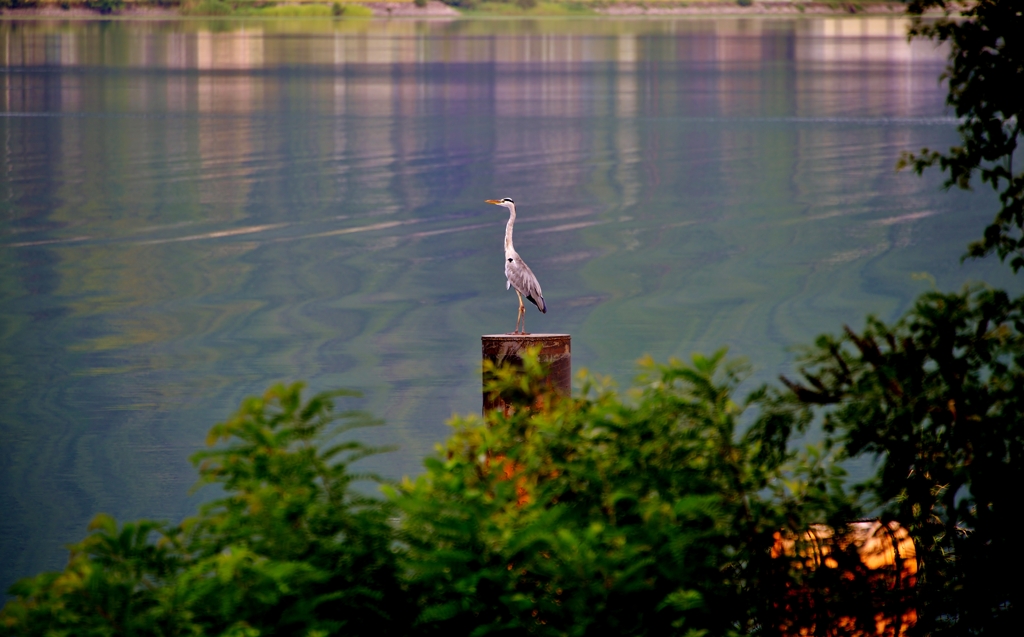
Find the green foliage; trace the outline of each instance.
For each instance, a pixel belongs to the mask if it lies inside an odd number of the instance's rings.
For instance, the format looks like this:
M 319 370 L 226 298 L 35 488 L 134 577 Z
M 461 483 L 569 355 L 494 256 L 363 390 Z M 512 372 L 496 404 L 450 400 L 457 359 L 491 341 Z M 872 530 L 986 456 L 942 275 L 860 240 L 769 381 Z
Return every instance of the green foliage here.
M 341 15 L 347 18 L 366 18 L 374 16 L 372 10 L 368 7 L 356 4 L 347 4 L 341 7 L 342 11 Z
M 377 480 L 376 476 L 351 473 L 352 463 L 379 451 L 352 440 L 335 443 L 334 438 L 352 429 L 377 424 L 359 412 L 333 412 L 333 399 L 351 394 L 344 392 L 318 394 L 305 403 L 300 400 L 300 385 L 273 387 L 262 399 L 248 399 L 231 419 L 212 428 L 207 443 L 233 442 L 195 455 L 200 471 L 200 484 L 219 484 L 229 495 L 204 506 L 200 516 L 183 524 L 200 558 L 197 569 L 186 574 L 187 591 L 207 584 L 208 573 L 230 574 L 232 596 L 212 595 L 221 606 L 230 601 L 230 610 L 217 610 L 227 617 L 289 633 L 319 629 L 333 632 L 343 627 L 348 634 L 387 633 L 390 611 L 380 604 L 387 591 L 397 586 L 385 506 L 351 489 L 355 480 Z M 264 602 L 253 606 L 250 593 Z
M 293 17 L 329 17 L 334 15 L 332 6 L 324 4 L 313 4 L 291 5 L 285 5 L 259 6 L 261 7 L 237 5 L 232 14 L 238 16 Z M 340 7 L 345 15 L 349 14 L 344 7 Z
M 523 372 L 488 369 L 489 387 L 517 405 L 511 417 L 494 410 L 484 418 L 460 418 L 440 457 L 427 460 L 427 474 L 390 492 L 403 515 L 402 537 L 410 585 L 420 604 L 419 629 L 426 634 L 526 633 L 559 635 L 610 634 L 727 634 L 751 631 L 757 625 L 759 609 L 770 607 L 768 583 L 781 567 L 767 556 L 776 530 L 803 521 L 785 516 L 801 508 L 784 506 L 793 499 L 772 497 L 783 470 L 781 464 L 756 460 L 782 456 L 764 453 L 756 435 L 737 435 L 736 423 L 743 410 L 731 397 L 740 375 L 736 366 L 722 364 L 722 352 L 711 358 L 695 357 L 692 365 L 646 366 L 635 405 L 625 404 L 614 391 L 587 379 L 580 399 L 547 393 L 535 357 L 526 357 Z
M 353 488 L 355 481 L 377 479 L 354 472 L 352 464 L 377 451 L 340 434 L 375 423 L 359 412 L 334 412 L 334 401 L 346 393 L 320 394 L 301 401 L 301 385 L 272 387 L 262 398 L 247 399 L 232 418 L 211 428 L 208 449 L 195 455 L 201 485 L 217 485 L 224 493 L 177 527 L 146 521 L 119 526 L 100 515 L 63 572 L 22 580 L 10 592 L 17 597 L 0 612 L 0 635 L 411 634 L 518 632 L 581 634 L 607 630 L 635 634 L 748 632 L 772 616 L 774 587 L 789 581 L 789 561 L 769 557 L 778 530 L 793 534 L 834 505 L 827 462 L 807 463 L 811 470 L 789 471 L 794 455 L 766 449 L 762 432 L 736 433 L 743 409 L 731 399 L 741 371 L 717 356 L 695 357 L 692 365 L 649 363 L 630 404 L 609 387 L 587 379 L 580 399 L 549 393 L 537 355 L 526 356 L 523 370 L 488 369 L 489 389 L 513 400 L 514 414 L 455 420 L 455 433 L 419 480 L 388 489 L 390 502 L 369 498 Z
M 124 634 L 149 635 L 179 634 L 176 617 L 166 595 L 169 580 L 180 566 L 180 552 L 164 526 L 150 521 L 124 524 L 119 530 L 113 518 L 99 514 L 89 527 L 90 535 L 83 541 L 70 547 L 69 564 L 62 573 L 49 573 L 17 582 L 9 592 L 18 597 L 0 612 L 0 635 L 78 635 L 84 637 Z
M 203 0 L 200 2 L 183 7 L 182 12 L 187 15 L 202 16 L 265 17 L 348 17 L 372 17 L 371 8 L 356 4 L 343 4 L 336 2 L 329 4 L 285 4 L 277 5 L 272 3 L 262 4 L 246 1 Z
M 789 426 L 804 427 L 819 414 L 830 443 L 840 448 L 844 457 L 871 456 L 879 461 L 877 475 L 860 487 L 874 498 L 874 506 L 909 530 L 917 546 L 921 579 L 915 592 L 921 632 L 925 634 L 1009 634 L 1018 624 L 1022 590 L 1012 577 L 1024 564 L 1014 521 L 1019 502 L 1014 485 L 1024 485 L 1024 299 L 1011 300 L 1005 292 L 976 288 L 960 294 L 926 293 L 907 316 L 891 327 L 872 317 L 861 334 L 847 328 L 844 337 L 821 337 L 805 357 L 801 383 L 783 379 L 788 389 L 776 395 L 763 425 L 782 441 Z
M 960 295 L 935 293 L 922 296 L 913 312 L 892 328 L 872 319 L 862 335 L 849 330 L 843 339 L 822 338 L 808 361 L 804 384 L 790 384 L 791 398 L 806 405 L 821 404 L 832 440 L 850 456 L 871 455 L 882 461 L 875 479 L 864 486 L 884 512 L 908 527 L 917 543 L 922 576 L 917 592 L 921 634 L 1006 634 L 1019 624 L 1023 600 L 1013 577 L 1024 565 L 1022 552 L 1012 536 L 1015 504 L 1011 485 L 1024 484 L 1024 404 L 1024 323 L 1021 299 L 1013 300 L 1004 292 L 974 288 Z M 976 173 L 998 193 L 1001 207 L 981 239 L 969 245 L 968 256 L 979 257 L 995 252 L 1017 272 L 1024 267 L 1024 173 L 1012 165 L 1022 132 L 1024 68 L 1024 8 L 1019 1 L 983 0 L 960 6 L 940 0 L 912 0 L 907 11 L 916 16 L 908 35 L 949 43 L 951 57 L 944 76 L 950 86 L 947 101 L 960 119 L 961 143 L 944 154 L 927 149 L 901 157 L 898 167 L 911 166 L 918 173 L 937 163 L 946 174 L 946 186 L 969 189 Z M 946 17 L 937 20 L 921 18 L 924 10 L 942 8 Z
M 942 153 L 925 148 L 918 153 L 905 153 L 898 166 L 910 166 L 918 173 L 937 163 L 947 175 L 946 186 L 969 189 L 975 173 L 998 193 L 1001 207 L 981 239 L 969 245 L 968 256 L 979 257 L 995 252 L 1016 271 L 1024 267 L 1024 171 L 1014 171 L 1013 156 L 1018 146 L 1024 123 L 1024 59 L 1024 11 L 1019 1 L 982 0 L 964 5 L 964 19 L 949 16 L 951 10 L 960 10 L 961 6 L 941 0 L 912 0 L 907 11 L 917 16 L 910 30 L 910 36 L 930 38 L 951 45 L 950 62 L 944 75 L 949 85 L 947 101 L 960 119 L 959 127 L 962 143 Z M 937 20 L 920 18 L 924 11 L 935 8 L 946 9 L 946 18 Z
M 405 633 L 402 618 L 412 613 L 402 605 L 388 506 L 353 489 L 353 482 L 376 478 L 351 471 L 351 464 L 378 451 L 353 440 L 335 441 L 339 434 L 375 423 L 359 412 L 334 412 L 334 400 L 345 392 L 321 393 L 303 402 L 300 384 L 273 387 L 261 398 L 249 398 L 232 418 L 210 430 L 209 444 L 226 443 L 195 455 L 202 485 L 220 486 L 225 496 L 204 506 L 198 516 L 173 527 L 147 521 L 118 526 L 108 516 L 97 516 L 88 539 L 73 547 L 69 564 L 61 574 L 45 574 L 18 582 L 10 591 L 17 597 L 0 612 L 0 635 L 196 635 L 321 634 L 384 635 Z
M 103 14 L 108 14 L 123 8 L 124 4 L 124 0 L 85 0 L 84 4 L 87 7 L 98 11 Z
M 182 13 L 189 15 L 214 16 L 224 16 L 231 15 L 234 11 L 234 7 L 226 2 L 219 0 L 203 0 L 195 4 L 191 4 L 183 8 Z

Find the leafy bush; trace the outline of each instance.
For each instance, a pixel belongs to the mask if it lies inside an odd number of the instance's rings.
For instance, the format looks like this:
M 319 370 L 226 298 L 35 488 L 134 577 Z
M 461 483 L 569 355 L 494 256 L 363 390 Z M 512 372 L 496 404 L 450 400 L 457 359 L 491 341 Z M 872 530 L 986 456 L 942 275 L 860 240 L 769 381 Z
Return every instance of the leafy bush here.
M 341 7 L 342 11 L 341 16 L 351 18 L 365 18 L 374 16 L 372 10 L 368 7 L 357 4 L 347 4 Z
M 124 7 L 124 0 L 85 0 L 84 4 L 87 7 L 98 11 L 103 14 L 109 14 Z
M 508 369 L 492 370 L 492 389 L 506 393 L 518 386 L 518 407 L 513 415 L 460 419 L 442 455 L 428 460 L 425 476 L 390 489 L 388 502 L 368 497 L 351 488 L 357 480 L 378 480 L 352 471 L 352 464 L 379 450 L 332 437 L 374 423 L 358 412 L 334 412 L 334 401 L 344 393 L 319 394 L 303 402 L 299 385 L 273 387 L 261 398 L 249 398 L 232 418 L 210 429 L 210 450 L 195 454 L 201 485 L 217 485 L 225 494 L 177 526 L 143 520 L 118 526 L 110 517 L 98 516 L 63 572 L 22 580 L 10 591 L 17 597 L 0 612 L 0 635 L 69 634 L 418 634 L 518 631 L 575 635 L 605 627 L 622 632 L 659 634 L 676 629 L 722 632 L 756 625 L 759 609 L 771 607 L 762 583 L 786 574 L 785 561 L 767 556 L 778 528 L 798 528 L 803 507 L 776 487 L 785 470 L 777 453 L 765 453 L 757 434 L 738 436 L 734 428 L 742 410 L 731 399 L 738 372 L 719 355 L 687 365 L 649 366 L 636 405 L 624 404 L 613 390 L 587 382 L 584 397 L 572 399 L 548 393 L 536 356 L 526 358 L 526 375 Z M 802 499 L 824 501 L 829 498 L 812 485 L 798 490 Z M 539 409 L 528 408 L 532 395 L 541 396 Z
M 183 7 L 182 13 L 187 15 L 208 16 L 224 16 L 231 15 L 234 11 L 234 7 L 230 4 L 221 0 L 201 0 L 200 2 Z
M 1024 567 L 1016 530 L 1018 495 L 1010 486 L 1024 484 L 1024 299 L 1011 300 L 1005 292 L 976 287 L 959 294 L 930 293 L 922 296 L 909 314 L 891 327 L 872 317 L 861 334 L 848 329 L 842 338 L 823 336 L 806 354 L 800 383 L 783 379 L 788 388 L 775 396 L 766 438 L 787 439 L 790 427 L 803 428 L 819 416 L 830 441 L 847 458 L 869 455 L 878 462 L 878 473 L 859 488 L 873 497 L 872 507 L 909 530 L 917 546 L 920 578 L 914 601 L 923 634 L 1008 634 L 1017 626 L 1022 605 L 1021 587 L 1008 574 Z
M 319 4 L 315 5 L 281 5 L 261 7 L 247 7 L 243 9 L 236 9 L 235 15 L 245 15 L 287 17 L 328 17 L 333 15 L 332 7 L 324 4 Z
M 565 398 L 547 392 L 535 358 L 527 358 L 525 373 L 489 369 L 489 388 L 517 406 L 509 418 L 496 410 L 483 418 L 460 418 L 440 457 L 427 460 L 427 474 L 390 491 L 402 515 L 406 570 L 420 608 L 418 627 L 426 634 L 527 633 L 543 635 L 709 633 L 752 632 L 772 603 L 770 583 L 785 577 L 786 563 L 768 557 L 777 530 L 802 523 L 801 514 L 820 514 L 818 506 L 802 506 L 778 487 L 785 471 L 783 454 L 765 453 L 758 431 L 739 436 L 735 425 L 744 410 L 731 399 L 740 370 L 723 362 L 721 352 L 712 358 L 695 357 L 692 365 L 647 366 L 635 406 L 622 402 L 617 393 L 587 380 L 580 398 Z M 813 493 L 819 502 L 831 501 L 822 482 L 803 481 L 802 495 Z M 532 407 L 533 396 L 541 396 L 540 408 Z
M 272 387 L 262 398 L 249 398 L 231 419 L 212 428 L 208 442 L 222 445 L 195 455 L 202 484 L 218 485 L 226 495 L 204 506 L 198 515 L 174 527 L 146 520 L 118 527 L 110 517 L 99 515 L 90 527 L 91 535 L 72 548 L 70 563 L 62 573 L 45 574 L 18 582 L 10 591 L 17 597 L 0 611 L 0 635 L 71 634 L 75 635 L 316 634 L 392 635 L 406 633 L 402 618 L 412 613 L 402 605 L 388 504 L 365 496 L 352 488 L 354 482 L 376 477 L 351 472 L 351 464 L 377 451 L 354 441 L 336 441 L 332 438 L 353 428 L 376 424 L 360 412 L 334 412 L 334 400 L 346 393 L 318 394 L 304 402 L 300 399 L 301 385 Z

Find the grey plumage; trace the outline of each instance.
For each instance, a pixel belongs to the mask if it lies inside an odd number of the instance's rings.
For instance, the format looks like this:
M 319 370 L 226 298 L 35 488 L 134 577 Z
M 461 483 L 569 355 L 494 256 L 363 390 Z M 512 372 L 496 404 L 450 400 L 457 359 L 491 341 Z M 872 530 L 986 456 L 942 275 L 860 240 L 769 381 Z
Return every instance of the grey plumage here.
M 506 289 L 512 286 L 530 301 L 534 303 L 542 313 L 546 313 L 546 306 L 540 285 L 534 274 L 517 253 L 510 257 L 506 257 L 505 271 L 507 280 Z
M 525 307 L 522 300 L 523 296 L 536 305 L 542 313 L 546 313 L 547 308 L 539 282 L 531 270 L 515 250 L 512 241 L 513 228 L 516 217 L 516 211 L 514 203 L 511 199 L 505 198 L 501 200 L 489 200 L 485 202 L 507 208 L 510 214 L 506 227 L 505 246 L 505 259 L 506 289 L 513 287 L 516 291 L 519 298 L 519 308 L 515 333 L 525 333 Z M 522 323 L 522 332 L 519 331 Z

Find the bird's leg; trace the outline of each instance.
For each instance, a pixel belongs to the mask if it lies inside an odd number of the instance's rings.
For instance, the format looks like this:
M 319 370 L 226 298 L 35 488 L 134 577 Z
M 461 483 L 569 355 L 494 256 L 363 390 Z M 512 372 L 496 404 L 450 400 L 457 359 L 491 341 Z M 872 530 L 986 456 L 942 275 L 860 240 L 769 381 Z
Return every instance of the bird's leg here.
M 525 307 L 520 292 L 516 289 L 517 296 L 519 300 L 519 305 L 517 317 L 516 331 L 513 333 L 519 333 L 520 325 L 521 321 L 523 325 L 523 333 L 525 333 Z

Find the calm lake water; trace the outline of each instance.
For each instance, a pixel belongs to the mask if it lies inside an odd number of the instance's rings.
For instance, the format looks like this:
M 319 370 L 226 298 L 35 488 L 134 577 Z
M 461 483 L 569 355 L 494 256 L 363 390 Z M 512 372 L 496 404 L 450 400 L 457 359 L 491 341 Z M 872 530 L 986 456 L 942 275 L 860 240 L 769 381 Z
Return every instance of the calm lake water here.
M 479 410 L 479 335 L 512 330 L 518 301 L 504 286 L 501 249 L 506 213 L 483 200 L 510 196 L 518 203 L 517 247 L 542 282 L 550 312 L 527 314 L 531 331 L 572 333 L 575 364 L 629 383 L 639 356 L 682 357 L 727 345 L 755 367 L 753 382 L 772 379 L 792 363 L 792 347 L 872 313 L 892 320 L 931 285 L 948 291 L 976 279 L 1019 290 L 1008 269 L 994 262 L 959 264 L 958 257 L 996 210 L 992 195 L 941 192 L 939 177 L 893 172 L 900 150 L 953 144 L 957 137 L 938 80 L 945 54 L 926 43 L 907 44 L 901 19 L 660 19 L 652 20 L 212 21 L 0 21 L 0 583 L 64 564 L 63 545 L 81 537 L 92 514 L 180 519 L 203 497 L 187 494 L 196 474 L 186 458 L 203 444 L 206 430 L 249 396 L 280 380 L 305 379 L 313 389 L 351 387 L 366 393 L 355 403 L 387 421 L 368 438 L 400 447 L 370 463 L 389 477 L 416 473 L 424 456 L 446 435 L 446 417 Z

